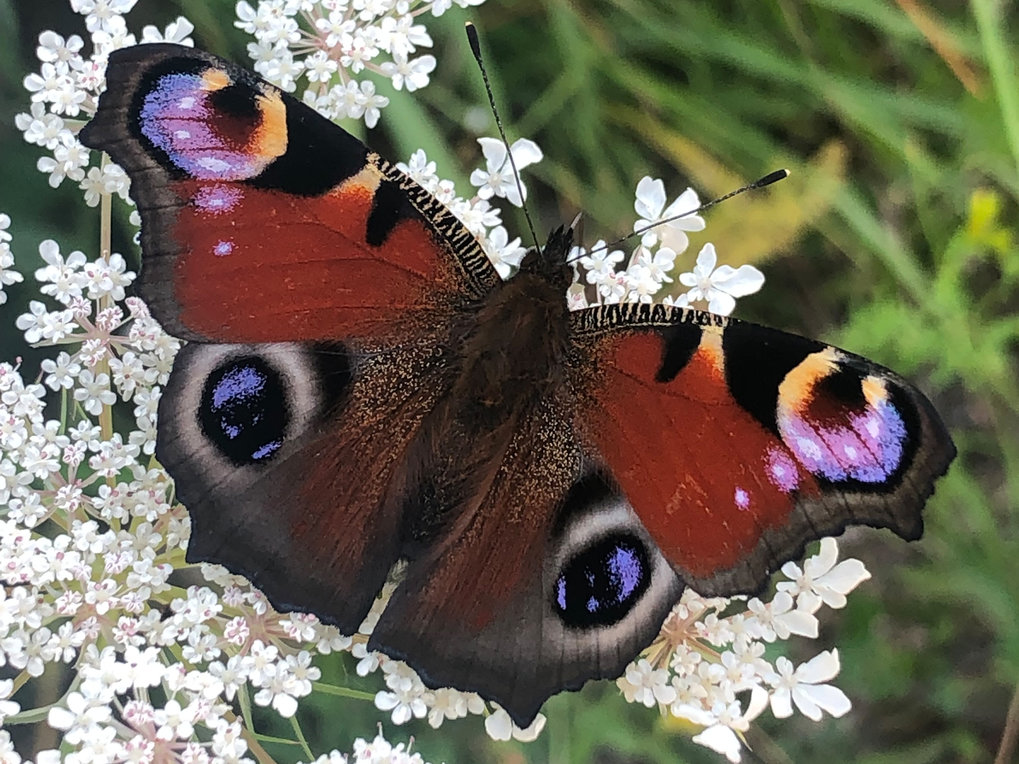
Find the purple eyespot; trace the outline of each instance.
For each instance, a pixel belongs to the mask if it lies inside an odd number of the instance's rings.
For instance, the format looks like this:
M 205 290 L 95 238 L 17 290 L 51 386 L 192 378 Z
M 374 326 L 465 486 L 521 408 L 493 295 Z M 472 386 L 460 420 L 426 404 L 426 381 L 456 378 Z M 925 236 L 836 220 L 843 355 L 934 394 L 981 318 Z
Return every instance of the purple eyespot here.
M 273 457 L 283 445 L 290 418 L 289 408 L 282 376 L 262 358 L 257 356 L 246 356 L 226 360 L 206 378 L 198 413 L 199 423 L 204 434 L 220 454 L 239 466 L 261 463 Z
M 248 113 L 238 115 L 227 113 L 212 99 L 225 88 L 213 89 L 201 73 L 174 72 L 160 76 L 144 97 L 139 112 L 140 132 L 177 167 L 195 179 L 231 181 L 241 180 L 257 176 L 272 158 L 263 157 L 248 144 L 262 118 L 257 109 L 251 108 Z M 232 131 L 229 135 L 224 132 L 228 128 Z
M 783 440 L 799 462 L 811 473 L 837 483 L 849 479 L 867 483 L 877 483 L 885 481 L 899 468 L 908 434 L 903 419 L 893 403 L 887 400 L 878 400 L 874 403 L 867 403 L 863 411 L 848 413 L 843 424 L 820 423 L 805 415 L 793 414 L 779 417 L 778 424 Z
M 552 599 L 554 607 L 565 625 L 578 628 L 611 625 L 625 617 L 649 586 L 651 571 L 647 552 L 641 540 L 632 534 L 615 534 L 598 540 L 570 558 L 562 567 L 555 583 Z

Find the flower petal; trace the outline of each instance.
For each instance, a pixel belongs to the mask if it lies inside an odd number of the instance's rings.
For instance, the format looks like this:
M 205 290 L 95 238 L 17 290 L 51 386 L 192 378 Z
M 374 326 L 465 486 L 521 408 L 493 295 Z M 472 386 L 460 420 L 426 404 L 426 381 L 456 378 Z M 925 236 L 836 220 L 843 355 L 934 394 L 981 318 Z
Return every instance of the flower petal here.
M 837 718 L 843 716 L 851 710 L 852 704 L 850 700 L 842 690 L 832 685 L 826 685 L 811 686 L 802 688 L 809 694 L 814 703 L 830 715 Z
M 692 738 L 694 742 L 707 747 L 725 756 L 727 760 L 735 764 L 741 761 L 741 753 L 742 747 L 738 737 L 732 729 L 721 724 L 715 724 Z
M 729 266 L 722 266 L 716 270 L 712 276 L 712 282 L 716 287 L 725 291 L 734 297 L 742 297 L 759 291 L 765 280 L 762 272 L 753 266 L 749 265 L 742 265 L 737 269 L 733 269 Z
M 529 165 L 540 162 L 543 158 L 543 153 L 534 141 L 524 138 L 520 138 L 511 145 L 511 151 L 514 162 L 518 171 Z
M 814 684 L 828 681 L 834 678 L 840 671 L 840 663 L 837 648 L 830 651 L 823 651 L 810 660 L 798 666 L 795 673 L 797 680 L 802 683 Z
M 727 293 L 716 289 L 711 289 L 710 294 L 708 310 L 712 313 L 725 316 L 730 315 L 735 306 L 735 299 Z
M 644 176 L 637 185 L 634 208 L 638 216 L 652 222 L 658 218 L 665 204 L 666 198 L 664 183 L 659 179 L 653 179 L 649 176 Z M 640 220 L 635 224 L 635 228 L 640 227 Z
M 702 247 L 697 257 L 694 273 L 699 276 L 705 277 L 710 276 L 715 268 L 717 261 L 717 256 L 715 248 L 713 244 L 709 242 Z
M 502 141 L 498 139 L 487 137 L 482 137 L 477 139 L 480 145 L 488 167 L 488 172 L 496 172 L 501 169 L 506 160 L 506 148 Z

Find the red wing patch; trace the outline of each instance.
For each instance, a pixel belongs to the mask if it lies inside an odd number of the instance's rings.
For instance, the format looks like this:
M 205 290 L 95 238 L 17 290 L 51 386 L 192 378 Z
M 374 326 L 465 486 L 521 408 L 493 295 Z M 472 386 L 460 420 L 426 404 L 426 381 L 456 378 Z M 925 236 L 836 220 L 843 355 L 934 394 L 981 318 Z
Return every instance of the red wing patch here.
M 380 245 L 366 243 L 366 234 L 381 173 L 371 164 L 363 172 L 322 196 L 307 198 L 236 184 L 205 185 L 192 181 L 176 183 L 173 190 L 190 202 L 181 209 L 171 235 L 183 245 L 174 265 L 173 282 L 180 308 L 180 320 L 195 332 L 223 340 L 251 342 L 379 336 L 407 317 L 405 313 L 436 309 L 436 298 L 451 290 L 448 256 L 421 219 L 410 217 L 396 222 Z
M 666 383 L 656 381 L 663 353 L 661 338 L 655 334 L 621 336 L 606 340 L 604 383 L 594 392 L 599 404 L 597 417 L 604 417 L 607 424 L 594 430 L 598 449 L 667 559 L 698 579 L 739 564 L 758 543 L 764 530 L 784 525 L 793 510 L 796 495 L 816 495 L 819 491 L 816 481 L 796 460 L 788 448 L 734 401 L 727 388 L 722 369 L 721 328 L 709 327 L 689 361 L 675 377 Z

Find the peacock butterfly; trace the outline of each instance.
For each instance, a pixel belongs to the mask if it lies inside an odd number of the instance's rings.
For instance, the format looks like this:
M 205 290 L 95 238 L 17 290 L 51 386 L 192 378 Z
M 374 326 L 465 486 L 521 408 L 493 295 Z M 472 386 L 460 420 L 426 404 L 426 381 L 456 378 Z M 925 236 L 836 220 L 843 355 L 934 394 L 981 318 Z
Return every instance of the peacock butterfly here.
M 186 340 L 160 403 L 157 450 L 193 520 L 188 560 L 217 562 L 255 582 L 278 609 L 310 611 L 349 634 L 362 622 L 395 562 L 406 561 L 405 572 L 367 646 L 407 661 L 427 684 L 480 692 L 525 727 L 551 694 L 619 673 L 652 639 L 685 585 L 707 596 L 758 591 L 781 564 L 802 554 L 805 543 L 857 523 L 890 529 L 907 540 L 921 536 L 921 508 L 956 451 L 930 401 L 893 371 L 820 342 L 695 310 L 648 304 L 604 305 L 571 312 L 566 306 L 572 229 L 555 229 L 543 250 L 528 253 L 514 279 L 501 280 L 476 238 L 437 199 L 341 128 L 255 75 L 207 53 L 166 43 L 114 51 L 96 116 L 79 134 L 83 144 L 108 152 L 128 173 L 142 219 L 140 292 L 165 329 Z

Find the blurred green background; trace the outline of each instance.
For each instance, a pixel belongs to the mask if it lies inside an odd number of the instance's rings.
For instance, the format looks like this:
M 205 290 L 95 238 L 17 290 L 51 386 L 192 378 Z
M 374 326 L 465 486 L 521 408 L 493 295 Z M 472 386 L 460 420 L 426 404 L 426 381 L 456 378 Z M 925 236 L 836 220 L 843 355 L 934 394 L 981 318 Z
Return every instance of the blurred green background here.
M 848 608 L 825 619 L 819 642 L 804 642 L 800 661 L 833 644 L 839 648 L 844 669 L 837 683 L 854 701 L 854 710 L 842 720 L 774 722 L 766 715 L 749 738 L 762 761 L 1012 762 L 1019 721 L 1019 416 L 1016 353 L 1019 336 L 1019 127 L 1018 14 L 1014 3 L 905 0 L 605 0 L 599 1 L 493 0 L 467 14 L 456 9 L 429 23 L 438 61 L 432 85 L 412 98 L 381 89 L 394 100 L 368 142 L 393 159 L 423 146 L 445 176 L 463 178 L 481 159 L 470 125 L 490 119 L 461 27 L 467 17 L 477 22 L 509 135 L 533 138 L 547 159 L 527 174 L 536 222 L 543 231 L 585 211 L 585 239 L 623 235 L 633 223 L 633 189 L 644 174 L 663 178 L 672 197 L 691 184 L 706 198 L 785 165 L 794 175 L 777 186 L 727 203 L 709 214 L 707 232 L 681 262 L 686 270 L 702 240 L 713 240 L 724 262 L 758 264 L 769 279 L 762 293 L 740 301 L 738 315 L 833 342 L 897 369 L 929 393 L 952 431 L 961 455 L 928 506 L 926 537 L 910 546 L 884 533 L 857 529 L 844 536 L 843 553 L 862 558 L 875 577 L 852 596 Z M 63 249 L 97 250 L 97 215 L 71 186 L 52 191 L 34 165 L 42 151 L 25 143 L 12 124 L 15 113 L 29 110 L 21 79 L 38 68 L 33 51 L 40 30 L 83 34 L 83 23 L 62 0 L 0 0 L 0 210 L 10 214 L 18 267 L 31 275 L 40 239 L 57 238 Z M 391 741 L 414 735 L 416 749 L 432 762 L 660 762 L 717 760 L 645 709 L 627 706 L 608 684 L 550 701 L 548 731 L 531 746 L 491 743 L 477 718 L 432 732 L 424 723 L 386 731 Z M 198 27 L 194 37 L 200 46 L 244 63 L 247 38 L 234 27 L 230 0 L 142 0 L 128 18 L 133 31 L 186 14 Z M 317 754 L 373 734 L 380 714 L 369 702 L 320 696 L 304 707 L 301 722 Z M 23 284 L 0 311 L 4 359 L 23 352 L 12 323 L 29 299 Z M 291 737 L 290 727 L 264 716 L 263 733 Z M 300 749 L 266 743 L 279 761 L 295 760 Z M 352 667 L 338 663 L 328 669 L 339 682 Z M 118 249 L 135 257 L 124 226 Z

